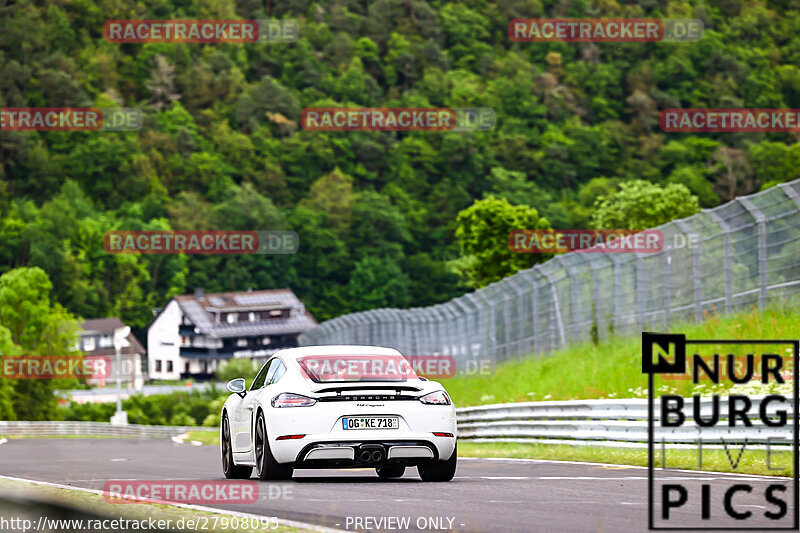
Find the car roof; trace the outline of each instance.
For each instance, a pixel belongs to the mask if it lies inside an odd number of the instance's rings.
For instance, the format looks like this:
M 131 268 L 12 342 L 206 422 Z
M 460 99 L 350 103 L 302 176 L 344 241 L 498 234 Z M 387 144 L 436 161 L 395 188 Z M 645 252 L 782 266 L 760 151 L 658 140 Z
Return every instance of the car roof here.
M 354 345 L 323 345 L 321 346 L 307 346 L 280 350 L 275 355 L 286 359 L 295 360 L 299 357 L 309 356 L 330 355 L 402 355 L 397 349 L 376 346 Z

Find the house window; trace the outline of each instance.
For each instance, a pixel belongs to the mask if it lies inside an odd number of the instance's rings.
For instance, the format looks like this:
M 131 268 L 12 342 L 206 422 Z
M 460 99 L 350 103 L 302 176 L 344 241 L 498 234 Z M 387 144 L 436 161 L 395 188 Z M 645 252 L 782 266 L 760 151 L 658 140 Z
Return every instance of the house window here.
M 238 318 L 238 313 L 230 313 L 228 314 L 227 315 L 227 322 L 231 324 L 237 322 Z
M 238 338 L 236 342 L 237 347 L 244 347 L 248 346 L 248 340 L 245 338 Z
M 188 374 L 190 373 L 190 364 L 191 363 L 187 362 L 185 364 L 185 373 Z
M 83 350 L 89 352 L 94 351 L 96 347 L 95 342 L 95 338 L 93 337 L 84 337 L 83 342 Z
M 172 372 L 173 370 L 173 361 L 169 360 L 167 362 L 167 372 Z
M 248 317 L 249 321 L 251 322 L 255 322 L 256 320 L 256 313 L 254 312 L 249 312 Z
M 113 340 L 111 335 L 103 335 L 100 337 L 99 346 L 101 348 L 105 348 L 112 347 L 113 345 Z
M 270 316 L 274 318 L 283 316 L 283 311 L 281 310 L 271 310 L 270 312 Z
M 265 345 L 269 345 L 271 341 L 270 337 L 263 337 L 262 340 L 262 344 Z
M 157 372 L 161 372 L 162 368 L 162 360 L 158 359 L 156 360 L 155 361 L 155 371 Z

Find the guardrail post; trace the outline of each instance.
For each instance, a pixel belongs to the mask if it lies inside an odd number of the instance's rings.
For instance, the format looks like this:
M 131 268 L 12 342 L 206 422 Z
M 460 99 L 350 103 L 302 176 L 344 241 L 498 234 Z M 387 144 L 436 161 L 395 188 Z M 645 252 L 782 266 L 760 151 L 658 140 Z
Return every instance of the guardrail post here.
M 472 293 L 475 297 L 483 302 L 484 306 L 480 307 L 484 314 L 488 309 L 489 317 L 489 321 L 481 320 L 481 328 L 482 338 L 486 340 L 485 350 L 495 362 L 498 362 L 496 331 L 496 316 L 494 302 L 486 296 L 485 289 L 481 289 Z
M 644 300 L 646 296 L 646 285 L 645 270 L 643 265 L 644 259 L 640 253 L 636 253 L 636 260 L 635 272 L 636 276 L 636 295 L 638 318 L 639 326 L 642 331 L 645 327 L 645 305 Z
M 733 307 L 732 296 L 732 284 L 731 259 L 730 226 L 713 210 L 704 211 L 715 224 L 720 228 L 723 241 L 723 266 L 724 282 L 725 312 L 730 313 Z
M 531 269 L 520 271 L 523 280 L 531 285 L 531 289 L 528 293 L 530 300 L 530 319 L 531 335 L 527 337 L 529 341 L 525 350 L 532 355 L 536 355 L 538 328 L 537 313 L 538 291 L 538 285 L 535 274 L 537 266 Z M 520 333 L 528 325 L 520 322 Z M 524 308 L 524 301 L 520 299 L 523 306 Z
M 447 335 L 445 331 L 446 321 L 446 317 L 441 310 L 441 304 L 437 304 L 429 308 L 429 315 L 433 319 L 430 321 L 432 333 L 432 341 L 436 344 L 432 344 L 431 349 L 429 352 L 430 355 L 439 354 L 447 354 L 448 350 L 447 345 Z
M 663 282 L 664 290 L 664 311 L 665 329 L 668 330 L 670 325 L 671 313 L 671 268 L 670 270 L 671 256 L 670 251 L 665 249 L 662 253 L 664 254 L 664 278 Z
M 551 296 L 551 304 L 552 308 L 551 315 L 555 317 L 555 329 L 558 334 L 558 339 L 560 339 L 560 343 L 552 342 L 550 343 L 551 347 L 557 347 L 566 345 L 565 330 L 561 313 L 556 286 L 550 275 L 542 268 L 540 272 L 548 282 Z
M 757 225 L 758 239 L 758 263 L 760 283 L 760 288 L 758 301 L 759 309 L 765 306 L 768 298 L 767 287 L 766 247 L 766 218 L 762 212 L 755 206 L 750 198 L 744 197 L 737 199 L 743 207 L 751 214 L 755 220 Z
M 618 332 L 618 328 L 621 328 L 622 316 L 622 305 L 621 301 L 622 291 L 621 273 L 622 265 L 621 260 L 617 254 L 607 254 L 612 262 L 614 282 L 614 298 L 612 318 L 614 330 Z
M 691 246 L 692 260 L 693 295 L 695 320 L 702 321 L 702 291 L 700 273 L 700 250 L 698 246 Z M 693 243 L 689 237 L 692 232 L 690 226 L 683 220 L 674 220 L 676 225 L 686 236 L 685 243 Z
M 582 255 L 585 264 L 588 264 L 591 270 L 592 278 L 592 296 L 593 300 L 591 322 L 596 325 L 598 338 L 600 338 L 602 330 L 601 325 L 602 321 L 601 314 L 601 310 L 599 305 L 600 299 L 599 284 L 599 271 L 600 267 L 599 262 L 592 254 Z
M 503 358 L 504 360 L 509 359 L 512 353 L 511 344 L 512 344 L 511 325 L 511 308 L 510 301 L 511 297 L 508 292 L 507 287 L 511 278 L 506 278 L 496 283 L 495 290 L 496 293 L 502 293 L 503 298 L 502 300 L 504 328 L 505 337 L 504 341 Z
M 573 268 L 568 268 L 571 286 L 571 301 L 572 331 L 573 339 L 580 339 L 580 334 L 579 324 L 580 320 L 578 302 L 579 296 L 577 274 Z
M 533 284 L 531 309 L 532 331 L 532 339 L 531 348 L 534 355 L 537 353 L 539 328 L 537 318 L 537 314 L 539 298 L 539 284 L 534 274 L 537 270 L 527 272 L 532 272 L 529 278 Z
M 485 354 L 485 356 L 490 357 L 496 362 L 487 343 L 491 344 L 489 339 L 488 339 L 484 328 L 487 321 L 485 316 L 486 310 L 481 304 L 476 296 L 476 292 L 465 294 L 465 298 L 473 305 L 477 312 L 477 321 L 475 333 L 474 333 L 478 340 L 479 347 L 477 355 Z
M 551 261 L 557 261 L 565 270 L 570 281 L 570 297 L 571 331 L 572 339 L 576 340 L 580 338 L 579 321 L 580 323 L 578 302 L 579 298 L 578 275 L 575 268 L 562 260 L 562 256 L 557 256 Z
M 462 341 L 460 352 L 466 358 L 471 355 L 471 342 L 470 333 L 471 329 L 469 324 L 470 316 L 470 311 L 462 299 L 468 301 L 466 298 L 460 297 L 450 300 L 459 311 L 453 310 L 454 315 L 457 319 L 454 323 L 454 342 Z M 459 324 L 463 321 L 463 326 L 462 335 L 458 335 L 459 331 Z

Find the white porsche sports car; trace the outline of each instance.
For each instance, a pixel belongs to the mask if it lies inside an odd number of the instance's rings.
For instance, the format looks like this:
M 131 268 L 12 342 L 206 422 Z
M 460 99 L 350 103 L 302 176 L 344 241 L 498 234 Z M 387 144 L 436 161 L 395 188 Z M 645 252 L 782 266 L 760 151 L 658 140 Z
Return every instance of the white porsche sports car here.
M 243 377 L 230 381 L 226 387 L 233 393 L 224 404 L 221 415 L 220 442 L 223 471 L 227 478 L 249 478 L 254 467 L 260 480 L 290 479 L 295 468 L 333 468 L 374 467 L 381 478 L 402 477 L 407 466 L 416 466 L 423 481 L 450 481 L 455 474 L 457 458 L 455 409 L 447 393 L 440 384 L 418 376 L 401 353 L 393 349 L 365 346 L 315 346 L 286 349 L 277 352 L 262 367 L 248 389 Z

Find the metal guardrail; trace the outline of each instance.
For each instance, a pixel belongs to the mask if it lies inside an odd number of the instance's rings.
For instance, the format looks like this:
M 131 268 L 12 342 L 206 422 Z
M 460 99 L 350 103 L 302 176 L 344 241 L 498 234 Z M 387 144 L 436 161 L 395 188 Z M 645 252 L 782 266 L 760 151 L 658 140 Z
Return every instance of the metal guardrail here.
M 550 443 L 636 447 L 645 447 L 648 440 L 648 403 L 646 399 L 621 399 L 617 400 L 585 400 L 497 404 L 457 409 L 458 438 L 467 440 L 530 443 Z M 693 399 L 685 397 L 682 412 L 687 419 L 682 426 L 661 428 L 656 423 L 654 435 L 656 441 L 671 444 L 696 445 L 699 439 L 710 445 L 748 441 L 755 444 L 764 444 L 769 440 L 772 445 L 789 444 L 793 438 L 793 424 L 776 427 L 765 425 L 758 416 L 763 397 L 753 398 L 750 409 L 752 426 L 744 426 L 739 419 L 732 428 L 728 424 L 702 427 L 693 421 Z M 790 420 L 795 414 L 790 399 L 787 404 L 769 403 L 764 413 L 771 419 L 776 419 L 779 411 L 785 410 Z M 712 400 L 704 397 L 700 402 L 700 418 L 707 420 L 712 416 Z M 727 421 L 730 406 L 728 398 L 719 398 L 719 420 Z M 654 420 L 661 420 L 660 406 L 655 404 L 653 416 Z
M 218 431 L 218 428 L 210 427 L 140 425 L 113 425 L 109 423 L 77 421 L 0 421 L 0 435 L 41 436 L 84 436 L 98 436 L 132 438 L 167 438 L 185 433 L 189 431 Z
M 456 409 L 459 439 L 478 441 L 544 443 L 636 447 L 645 447 L 648 440 L 648 404 L 646 399 L 613 399 L 605 400 L 545 401 L 484 405 Z M 694 423 L 692 398 L 685 398 L 683 411 L 686 421 L 681 427 L 657 428 L 655 438 L 659 442 L 682 445 L 694 445 L 700 438 L 705 442 L 729 443 L 746 441 L 761 444 L 772 438 L 774 445 L 787 444 L 793 439 L 793 424 L 777 427 L 766 426 L 758 417 L 763 397 L 753 397 L 750 409 L 752 426 L 743 427 L 739 420 L 736 426 L 721 425 L 702 427 Z M 145 438 L 167 438 L 191 431 L 219 431 L 214 427 L 132 425 L 113 425 L 108 423 L 73 421 L 0 421 L 0 435 L 49 436 L 56 435 L 76 435 Z M 786 404 L 770 403 L 764 411 L 768 418 L 773 419 L 784 409 L 790 421 L 795 413 L 790 398 Z M 704 397 L 700 403 L 700 418 L 707 419 L 712 415 L 712 400 Z M 730 406 L 728 397 L 721 397 L 718 410 L 720 420 L 727 420 Z M 660 420 L 660 409 L 656 404 L 653 415 L 654 420 Z
M 124 399 L 137 395 L 141 395 L 145 396 L 156 395 L 169 394 L 177 392 L 202 392 L 214 388 L 221 390 L 225 390 L 225 383 L 219 382 L 200 382 L 196 383 L 192 383 L 191 386 L 181 385 L 145 385 L 140 389 L 130 389 L 122 388 L 120 396 Z M 118 394 L 117 389 L 112 386 L 102 388 L 80 389 L 65 389 L 57 390 L 56 394 L 60 397 L 80 403 L 92 403 L 115 402 Z

